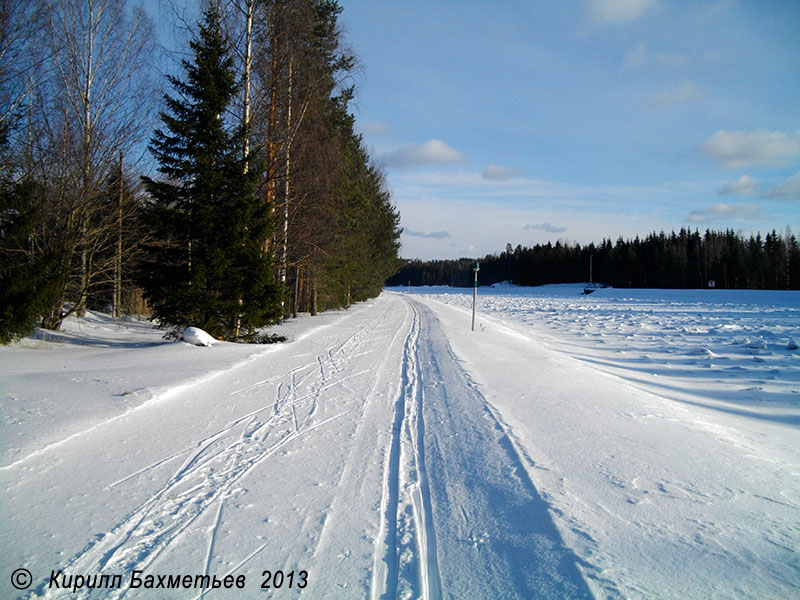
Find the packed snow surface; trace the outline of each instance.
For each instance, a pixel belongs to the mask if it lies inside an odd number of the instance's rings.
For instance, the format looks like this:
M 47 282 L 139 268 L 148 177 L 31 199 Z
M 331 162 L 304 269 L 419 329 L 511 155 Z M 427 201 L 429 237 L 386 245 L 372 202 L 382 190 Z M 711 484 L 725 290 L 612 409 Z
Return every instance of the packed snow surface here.
M 166 340 L 144 320 L 113 320 L 100 313 L 66 321 L 63 332 L 43 332 L 0 350 L 0 391 L 3 408 L 0 466 L 1 597 L 87 598 L 91 590 L 73 588 L 77 576 L 120 575 L 120 587 L 91 591 L 91 598 L 214 598 L 787 598 L 800 596 L 800 354 L 800 293 L 603 289 L 584 297 L 579 286 L 518 287 L 480 288 L 476 331 L 470 331 L 472 290 L 398 288 L 348 310 L 290 321 L 275 330 L 290 339 L 284 344 L 253 346 L 216 342 L 210 349 Z M 133 571 L 145 576 L 243 576 L 244 589 L 129 589 Z M 18 592 L 19 568 L 32 574 L 31 587 Z

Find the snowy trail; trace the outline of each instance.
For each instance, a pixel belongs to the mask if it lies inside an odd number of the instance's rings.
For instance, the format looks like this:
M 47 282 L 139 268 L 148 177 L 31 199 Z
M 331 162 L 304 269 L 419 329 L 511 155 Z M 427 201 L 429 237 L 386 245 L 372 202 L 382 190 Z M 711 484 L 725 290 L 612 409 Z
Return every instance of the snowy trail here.
M 205 378 L 202 385 L 180 385 L 138 409 L 97 425 L 9 466 L 3 473 L 12 520 L 4 526 L 4 536 L 39 540 L 22 546 L 18 559 L 40 575 L 31 597 L 87 598 L 88 589 L 74 594 L 48 588 L 48 573 L 122 575 L 126 583 L 134 569 L 147 574 L 248 575 L 247 590 L 170 590 L 170 597 L 259 597 L 262 571 L 308 572 L 308 589 L 283 591 L 315 598 L 449 598 L 586 596 L 586 588 L 539 495 L 519 465 L 520 460 L 486 402 L 457 361 L 431 309 L 404 296 L 387 294 L 345 316 L 336 327 L 311 334 L 286 347 Z M 130 590 L 127 586 L 102 593 L 105 598 L 160 597 L 157 590 Z M 49 494 L 28 502 L 46 482 Z M 52 520 L 67 524 L 54 535 Z
M 576 557 L 564 544 L 543 501 L 527 474 L 517 450 L 486 400 L 454 354 L 436 316 L 429 307 L 414 301 L 414 309 L 422 324 L 416 354 L 426 427 L 424 436 L 428 459 L 427 478 L 430 482 L 429 503 L 432 507 L 439 557 L 441 586 L 447 598 L 592 598 L 576 564 Z
M 400 390 L 395 406 L 390 447 L 386 465 L 381 507 L 383 517 L 375 555 L 371 598 L 415 597 L 438 600 L 442 594 L 428 480 L 425 462 L 425 431 L 423 414 L 424 398 L 421 379 L 419 348 L 420 328 L 420 312 L 413 303 L 406 306 L 411 316 L 411 326 L 405 340 Z
M 737 393 L 728 394 L 725 405 L 709 400 L 704 386 L 697 385 L 695 392 L 671 388 L 670 378 L 653 377 L 656 386 L 639 386 L 627 373 L 613 374 L 559 349 L 566 344 L 538 328 L 517 322 L 507 313 L 479 317 L 477 332 L 470 333 L 467 293 L 456 299 L 462 307 L 448 306 L 456 294 L 424 294 L 417 297 L 436 312 L 451 346 L 484 395 L 522 460 L 522 465 L 541 494 L 567 546 L 579 557 L 580 569 L 595 596 L 617 598 L 789 598 L 800 593 L 800 569 L 796 550 L 800 541 L 800 432 L 796 426 L 798 410 L 796 386 L 774 410 L 769 402 L 751 404 L 748 411 L 737 410 Z M 786 363 L 779 377 L 789 382 L 798 375 L 796 354 L 782 352 L 774 357 Z M 797 330 L 799 321 L 793 316 L 779 324 L 786 331 Z M 697 381 L 706 382 L 710 365 L 706 365 Z M 728 371 L 711 370 L 717 378 Z M 668 342 L 676 343 L 678 338 L 665 336 Z

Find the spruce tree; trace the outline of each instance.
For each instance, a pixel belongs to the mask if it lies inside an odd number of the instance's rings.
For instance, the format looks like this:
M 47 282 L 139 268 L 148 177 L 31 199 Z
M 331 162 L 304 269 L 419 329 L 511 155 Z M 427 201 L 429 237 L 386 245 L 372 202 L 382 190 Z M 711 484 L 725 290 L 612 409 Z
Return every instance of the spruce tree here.
M 193 62 L 184 61 L 185 79 L 168 78 L 177 93 L 177 97 L 165 96 L 167 111 L 161 114 L 163 129 L 158 129 L 151 140 L 150 149 L 159 164 L 160 180 L 142 178 L 151 198 L 144 211 L 144 219 L 157 241 L 149 245 L 149 255 L 143 266 L 142 283 L 155 318 L 163 325 L 178 328 L 191 325 L 201 327 L 216 337 L 226 339 L 248 337 L 256 328 L 271 323 L 279 314 L 278 292 L 272 279 L 271 259 L 264 247 L 270 233 L 270 208 L 256 198 L 253 171 L 244 168 L 244 131 L 226 126 L 228 110 L 237 92 L 236 77 L 227 41 L 223 34 L 218 9 L 213 4 L 205 12 L 198 39 L 190 43 L 194 56 Z
M 66 254 L 58 243 L 51 243 L 53 236 L 46 240 L 34 235 L 34 231 L 41 226 L 46 189 L 28 176 L 15 181 L 8 141 L 8 124 L 0 122 L 0 344 L 5 344 L 17 338 L 30 334 L 52 307 L 67 276 L 64 267 L 68 262 Z
M 14 339 L 30 334 L 52 307 L 67 276 L 64 266 L 67 262 L 65 254 L 58 245 L 39 247 L 32 233 L 41 219 L 41 197 L 44 192 L 40 186 L 29 180 L 10 182 L 4 176 L 0 182 L 0 344 L 8 343 Z

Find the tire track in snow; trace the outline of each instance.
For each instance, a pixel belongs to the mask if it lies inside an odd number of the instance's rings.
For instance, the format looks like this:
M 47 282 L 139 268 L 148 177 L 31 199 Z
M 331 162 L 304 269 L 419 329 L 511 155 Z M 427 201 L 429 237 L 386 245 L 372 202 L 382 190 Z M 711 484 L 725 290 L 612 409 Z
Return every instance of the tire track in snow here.
M 122 486 L 194 449 L 167 481 L 143 502 L 119 521 L 109 532 L 99 535 L 65 564 L 64 572 L 102 572 L 109 575 L 126 574 L 135 569 L 145 571 L 173 544 L 214 507 L 217 511 L 207 532 L 207 547 L 203 567 L 207 573 L 213 558 L 215 537 L 219 528 L 225 501 L 238 492 L 240 482 L 284 446 L 346 414 L 347 410 L 320 421 L 314 419 L 321 394 L 326 390 L 368 372 L 347 374 L 344 368 L 349 356 L 357 352 L 366 341 L 375 339 L 375 331 L 386 318 L 385 309 L 368 323 L 305 364 L 286 373 L 286 381 L 276 386 L 275 399 L 235 419 L 190 447 L 171 454 L 109 485 L 107 489 Z M 248 391 L 254 392 L 269 380 L 230 392 L 231 396 Z M 123 598 L 129 590 L 121 589 L 109 593 L 109 598 Z M 269 413 L 264 420 L 260 420 L 261 413 Z M 47 590 L 41 588 L 35 591 L 41 594 Z M 87 593 L 71 597 L 85 598 Z
M 416 306 L 406 302 L 406 308 L 411 314 L 411 324 L 404 343 L 402 377 L 395 407 L 390 445 L 386 461 L 381 507 L 381 526 L 375 549 L 370 597 L 374 600 L 413 597 L 434 600 L 442 597 L 430 492 L 425 459 L 423 406 L 424 400 L 419 354 L 420 316 Z

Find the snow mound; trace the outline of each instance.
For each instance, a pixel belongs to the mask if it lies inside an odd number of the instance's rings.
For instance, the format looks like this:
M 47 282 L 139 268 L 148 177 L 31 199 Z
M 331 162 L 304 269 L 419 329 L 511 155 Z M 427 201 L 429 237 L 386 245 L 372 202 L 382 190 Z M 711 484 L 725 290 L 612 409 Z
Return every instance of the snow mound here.
M 189 343 L 199 346 L 211 346 L 217 341 L 209 334 L 200 328 L 192 327 L 187 327 L 183 333 L 182 340 Z
M 718 357 L 715 353 L 709 349 L 705 347 L 700 347 L 692 350 L 689 354 L 697 356 Z

